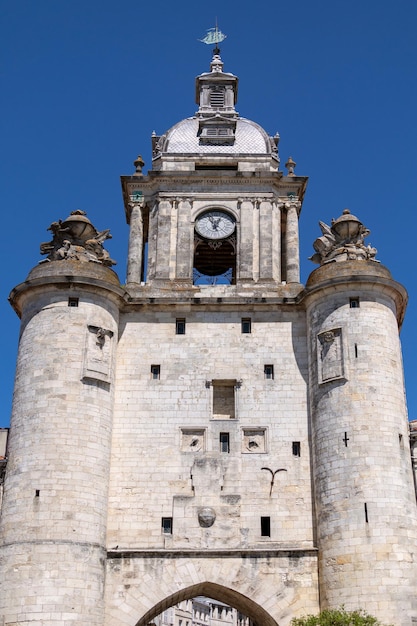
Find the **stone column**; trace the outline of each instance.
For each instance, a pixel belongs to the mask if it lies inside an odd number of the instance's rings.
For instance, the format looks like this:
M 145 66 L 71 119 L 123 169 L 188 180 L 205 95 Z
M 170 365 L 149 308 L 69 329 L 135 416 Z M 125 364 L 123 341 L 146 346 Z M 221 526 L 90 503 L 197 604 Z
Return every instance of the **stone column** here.
M 176 270 L 175 275 L 177 279 L 184 280 L 192 280 L 193 241 L 193 235 L 191 221 L 191 216 L 192 200 L 188 199 L 179 199 L 178 204 L 177 231 L 176 252 Z
M 285 207 L 287 211 L 286 242 L 286 260 L 287 268 L 286 277 L 287 283 L 300 283 L 299 246 L 298 213 L 300 202 L 297 201 L 285 202 Z
M 275 281 L 281 282 L 282 278 L 281 277 L 281 205 L 274 201 L 272 204 L 272 276 Z
M 131 207 L 129 241 L 127 272 L 127 284 L 140 284 L 142 271 L 143 245 L 143 224 L 142 213 L 143 203 L 138 203 L 134 202 L 129 205 Z
M 263 198 L 259 200 L 260 238 L 260 272 L 259 276 L 260 280 L 272 280 L 272 209 L 270 200 Z
M 238 267 L 237 278 L 243 280 L 253 280 L 253 244 L 254 240 L 253 217 L 254 210 L 252 201 L 247 198 L 238 200 L 238 208 L 240 208 L 240 233 L 239 231 L 240 244 L 238 248 Z

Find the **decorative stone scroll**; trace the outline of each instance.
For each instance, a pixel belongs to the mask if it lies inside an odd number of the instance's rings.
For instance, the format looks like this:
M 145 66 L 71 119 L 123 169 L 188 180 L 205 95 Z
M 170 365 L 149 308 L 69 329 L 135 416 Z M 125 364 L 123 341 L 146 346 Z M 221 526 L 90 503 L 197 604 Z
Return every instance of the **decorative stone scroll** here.
M 322 332 L 317 337 L 318 381 L 320 385 L 331 381 L 345 378 L 344 367 L 344 361 L 342 335 L 342 328 L 337 328 Z
M 115 265 L 117 263 L 110 258 L 109 254 L 103 247 L 103 242 L 111 237 L 110 230 L 97 231 L 90 221 L 86 216 L 85 211 L 77 210 L 72 212 L 68 218 L 64 221 L 60 220 L 52 223 L 48 229 L 53 235 L 53 239 L 49 242 L 40 243 L 40 251 L 42 255 L 48 255 L 45 261 L 74 260 L 84 262 L 94 262 L 109 266 Z
M 364 245 L 364 240 L 371 232 L 360 222 L 358 218 L 351 214 L 349 210 L 345 209 L 342 215 L 336 220 L 332 220 L 331 227 L 323 222 L 319 222 L 320 227 L 323 235 L 314 241 L 313 246 L 316 252 L 310 259 L 314 262 L 322 265 L 323 264 L 336 261 L 357 260 L 375 261 L 377 250 L 373 247 Z
M 83 379 L 90 379 L 97 380 L 109 383 L 111 371 L 111 359 L 113 347 L 112 337 L 114 333 L 110 330 L 95 326 L 89 325 L 88 328 L 83 376 Z

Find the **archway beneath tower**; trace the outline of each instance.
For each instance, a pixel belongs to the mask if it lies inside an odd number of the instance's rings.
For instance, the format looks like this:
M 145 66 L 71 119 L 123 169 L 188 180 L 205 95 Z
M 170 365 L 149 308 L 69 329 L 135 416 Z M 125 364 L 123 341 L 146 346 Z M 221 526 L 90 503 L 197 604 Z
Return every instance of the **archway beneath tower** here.
M 218 584 L 207 581 L 182 589 L 161 601 L 145 614 L 136 624 L 136 626 L 146 626 L 152 622 L 156 617 L 169 608 L 185 600 L 189 600 L 198 596 L 204 596 L 219 601 L 236 609 L 241 613 L 247 616 L 257 626 L 280 626 L 264 608 L 249 598 L 231 589 Z

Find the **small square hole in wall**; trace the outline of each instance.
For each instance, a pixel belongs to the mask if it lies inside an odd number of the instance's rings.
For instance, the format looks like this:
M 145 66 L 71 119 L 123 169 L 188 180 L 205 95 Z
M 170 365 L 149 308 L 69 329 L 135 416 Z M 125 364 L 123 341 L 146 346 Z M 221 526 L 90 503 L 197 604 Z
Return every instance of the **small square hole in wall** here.
M 71 307 L 78 307 L 79 303 L 79 298 L 73 297 L 69 297 L 68 300 L 68 306 Z
M 185 318 L 177 318 L 176 321 L 176 334 L 180 335 L 184 335 L 185 334 L 186 326 L 186 322 Z
M 266 537 L 270 537 L 271 535 L 271 530 L 270 517 L 268 516 L 262 516 L 261 519 L 261 536 Z
M 250 334 L 251 332 L 251 318 L 242 318 L 241 321 L 241 332 L 244 334 Z
M 353 297 L 355 298 L 350 298 L 349 302 L 350 306 L 350 308 L 359 308 L 360 304 L 360 301 L 358 297 Z
M 159 380 L 160 378 L 160 365 L 151 365 L 151 378 L 154 380 Z
M 162 533 L 165 534 L 172 534 L 173 524 L 173 518 L 171 517 L 162 517 L 162 525 L 161 523 L 162 529 Z
M 222 432 L 224 433 L 220 433 L 220 438 L 219 436 L 220 444 L 220 452 L 225 453 L 229 453 L 230 451 L 230 438 L 229 433 L 228 433 Z
M 269 380 L 273 380 L 274 378 L 274 366 L 271 364 L 268 364 L 264 365 L 264 378 Z

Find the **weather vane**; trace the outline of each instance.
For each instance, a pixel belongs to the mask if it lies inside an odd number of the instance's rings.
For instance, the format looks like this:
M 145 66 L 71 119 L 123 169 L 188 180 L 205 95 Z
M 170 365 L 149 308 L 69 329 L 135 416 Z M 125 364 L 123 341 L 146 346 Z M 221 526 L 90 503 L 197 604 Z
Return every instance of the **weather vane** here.
M 206 36 L 202 39 L 198 40 L 206 44 L 215 44 L 214 53 L 219 55 L 220 51 L 217 44 L 223 41 L 227 37 L 218 27 L 217 22 L 217 18 L 215 27 L 208 29 Z

